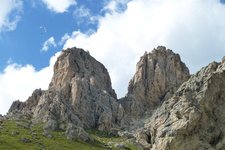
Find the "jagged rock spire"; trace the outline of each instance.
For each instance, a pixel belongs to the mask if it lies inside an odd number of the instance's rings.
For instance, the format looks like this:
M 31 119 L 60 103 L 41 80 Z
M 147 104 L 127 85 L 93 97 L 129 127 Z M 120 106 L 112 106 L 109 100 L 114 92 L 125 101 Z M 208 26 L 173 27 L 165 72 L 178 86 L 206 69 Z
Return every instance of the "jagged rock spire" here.
M 136 68 L 136 72 L 134 76 L 131 80 L 128 87 L 127 102 L 128 106 L 124 106 L 127 110 L 127 111 L 135 116 L 143 115 L 143 113 L 147 111 L 151 111 L 155 109 L 166 99 L 170 98 L 178 88 L 181 84 L 189 78 L 189 71 L 185 64 L 181 60 L 179 55 L 175 53 L 163 46 L 159 46 L 150 53 L 145 52 L 145 54 L 141 57 L 139 62 L 137 64 Z

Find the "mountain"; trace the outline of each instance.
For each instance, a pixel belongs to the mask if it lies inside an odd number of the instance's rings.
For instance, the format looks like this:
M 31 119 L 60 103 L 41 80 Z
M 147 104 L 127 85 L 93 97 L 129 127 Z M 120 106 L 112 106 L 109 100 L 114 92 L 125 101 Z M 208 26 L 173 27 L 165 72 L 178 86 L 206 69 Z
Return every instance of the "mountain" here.
M 224 111 L 225 107 L 225 59 L 220 63 L 214 62 L 203 68 L 194 75 L 190 75 L 187 67 L 181 60 L 180 56 L 172 51 L 160 45 L 149 53 L 145 53 L 137 64 L 135 73 L 128 86 L 128 92 L 124 98 L 118 99 L 111 85 L 111 80 L 107 70 L 102 64 L 95 59 L 87 52 L 78 48 L 71 48 L 62 51 L 55 64 L 54 69 L 54 74 L 48 90 L 44 91 L 40 89 L 36 89 L 26 102 L 15 101 L 10 108 L 8 114 L 2 118 L 3 122 L 9 120 L 29 120 L 29 125 L 34 126 L 40 124 L 43 126 L 43 134 L 48 137 L 52 136 L 51 132 L 58 131 L 63 131 L 69 140 L 79 140 L 87 142 L 95 141 L 89 130 L 96 130 L 108 133 L 116 137 L 119 136 L 127 142 L 132 143 L 142 149 L 161 150 L 174 149 L 179 150 L 212 149 L 225 149 L 224 135 L 225 129 L 225 115 Z M 119 148 L 126 148 L 123 144 L 116 147 Z
M 189 80 L 181 85 L 172 98 L 165 100 L 161 107 L 158 108 L 153 115 L 150 120 L 140 132 L 139 140 L 142 141 L 145 146 L 152 150 L 163 150 L 167 149 L 188 150 L 195 150 L 199 149 L 204 150 L 208 149 L 213 150 L 221 150 L 225 149 L 225 110 L 224 112 L 225 104 L 225 59 L 221 63 L 213 62 L 208 65 L 195 74 L 191 76 Z
M 19 112 L 30 116 L 33 123 L 44 122 L 45 124 L 44 130 L 65 130 L 69 138 L 76 138 L 76 128 L 83 128 L 87 129 L 92 128 L 97 128 L 100 130 L 109 130 L 114 127 L 118 126 L 122 118 L 123 109 L 117 101 L 117 96 L 111 86 L 111 81 L 107 69 L 87 52 L 81 49 L 75 48 L 63 50 L 61 55 L 58 58 L 54 66 L 54 75 L 47 91 L 35 90 L 32 95 L 26 102 L 20 102 L 18 101 L 14 102 L 9 110 L 9 115 L 13 116 Z M 85 137 L 81 137 L 85 141 L 89 139 L 84 130 Z
M 128 92 L 125 98 L 122 98 L 122 103 L 128 115 L 130 115 L 133 117 L 142 117 L 144 114 L 153 112 L 157 107 L 161 105 L 163 101 L 171 97 L 182 83 L 186 81 L 190 77 L 189 71 L 185 64 L 181 60 L 179 55 L 172 52 L 173 51 L 165 48 L 167 47 L 159 46 L 150 53 L 146 53 L 142 56 L 137 64 L 136 68 L 136 72 L 134 76 L 130 81 L 128 87 Z

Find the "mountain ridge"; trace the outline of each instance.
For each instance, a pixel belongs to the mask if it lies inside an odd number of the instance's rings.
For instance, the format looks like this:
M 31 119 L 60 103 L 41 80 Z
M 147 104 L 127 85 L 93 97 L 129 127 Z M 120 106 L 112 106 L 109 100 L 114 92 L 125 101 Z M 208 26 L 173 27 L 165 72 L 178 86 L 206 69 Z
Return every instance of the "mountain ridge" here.
M 44 124 L 43 131 L 47 133 L 52 130 L 64 130 L 68 139 L 79 139 L 85 141 L 93 140 L 85 130 L 96 128 L 101 131 L 106 131 L 125 138 L 131 138 L 144 149 L 158 150 L 164 150 L 172 148 L 175 149 L 209 149 L 218 149 L 225 148 L 223 140 L 223 136 L 225 133 L 225 128 L 218 130 L 214 129 L 218 127 L 213 119 L 214 115 L 207 115 L 207 113 L 212 114 L 215 112 L 210 107 L 216 108 L 213 101 L 219 97 L 218 104 L 220 104 L 216 117 L 222 127 L 223 109 L 225 106 L 225 96 L 220 88 L 225 86 L 219 80 L 225 80 L 225 58 L 223 58 L 221 63 L 214 62 L 205 67 L 194 75 L 190 75 L 187 67 L 181 60 L 179 55 L 163 46 L 159 46 L 149 53 L 145 53 L 137 64 L 135 74 L 128 86 L 128 92 L 125 97 L 118 99 L 111 85 L 111 80 L 109 75 L 107 69 L 87 52 L 78 48 L 72 48 L 62 51 L 55 64 L 54 69 L 54 74 L 48 90 L 44 91 L 40 89 L 35 90 L 32 95 L 26 102 L 15 101 L 11 106 L 8 113 L 5 117 L 11 120 L 20 118 L 24 115 L 31 119 L 32 124 L 43 122 Z M 212 124 L 210 126 L 204 125 L 205 121 L 202 117 L 210 120 Z M 200 140 L 205 136 L 201 132 L 212 137 L 207 140 Z M 216 133 L 207 133 L 208 128 L 212 128 Z M 211 97 L 210 103 L 204 100 Z M 205 128 L 195 129 L 197 125 Z M 191 143 L 190 147 L 185 146 Z M 204 108 L 208 105 L 208 110 Z M 189 141 L 184 139 L 190 139 Z M 180 140 L 176 139 L 183 138 Z

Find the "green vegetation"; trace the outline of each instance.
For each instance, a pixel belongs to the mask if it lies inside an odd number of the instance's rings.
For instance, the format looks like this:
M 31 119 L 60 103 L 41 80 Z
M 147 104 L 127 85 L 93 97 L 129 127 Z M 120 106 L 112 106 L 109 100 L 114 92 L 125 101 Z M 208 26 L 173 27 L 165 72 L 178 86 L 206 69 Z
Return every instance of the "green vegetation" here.
M 12 121 L 8 120 L 1 123 L 0 124 L 0 150 L 36 150 L 42 149 L 49 150 L 85 150 L 97 150 L 112 149 L 116 149 L 114 146 L 115 143 L 123 143 L 124 145 L 124 149 L 131 150 L 137 149 L 135 146 L 127 142 L 123 139 L 119 137 L 111 136 L 106 132 L 101 132 L 96 130 L 92 130 L 88 133 L 93 137 L 94 141 L 95 142 L 91 142 L 87 143 L 81 141 L 75 140 L 67 140 L 64 131 L 57 131 L 51 132 L 52 137 L 47 137 L 43 135 L 43 125 L 39 124 L 34 126 L 31 126 L 29 121 L 24 120 L 16 121 Z
M 116 149 L 114 145 L 117 143 L 124 143 L 122 144 L 126 147 L 123 149 L 130 150 L 136 150 L 137 148 L 137 146 L 136 146 L 130 142 L 127 141 L 122 138 L 121 138 L 117 136 L 113 136 L 111 135 L 107 132 L 97 130 L 93 130 L 89 131 L 89 132 L 95 140 L 100 142 L 100 141 L 105 144 L 106 144 L 112 148 L 112 150 L 116 150 L 117 148 Z

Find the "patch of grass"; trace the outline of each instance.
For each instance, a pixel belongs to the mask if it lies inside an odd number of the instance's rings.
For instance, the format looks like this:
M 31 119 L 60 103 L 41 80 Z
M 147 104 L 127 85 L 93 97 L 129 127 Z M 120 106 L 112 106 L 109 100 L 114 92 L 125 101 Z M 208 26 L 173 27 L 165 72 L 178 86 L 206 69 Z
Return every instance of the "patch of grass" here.
M 106 132 L 102 132 L 95 130 L 90 131 L 89 134 L 93 137 L 94 141 L 87 143 L 81 141 L 75 140 L 67 140 L 66 136 L 64 131 L 53 131 L 49 133 L 53 136 L 49 138 L 43 135 L 43 124 L 37 124 L 33 126 L 31 126 L 30 122 L 25 120 L 18 120 L 16 121 L 8 120 L 0 124 L 0 150 L 44 150 L 42 149 L 49 150 L 99 150 L 110 149 L 106 147 L 111 144 L 108 143 L 124 143 L 126 149 L 130 149 L 133 150 L 138 148 L 134 147 L 131 143 L 128 143 L 123 139 L 119 137 L 111 136 Z M 112 149 L 116 149 L 113 147 L 112 145 Z
M 89 130 L 88 133 L 96 140 L 105 144 L 106 145 L 108 145 L 111 149 L 116 150 L 115 145 L 116 144 L 123 144 L 125 146 L 124 149 L 131 150 L 136 150 L 138 149 L 137 146 L 136 146 L 132 143 L 118 136 L 114 136 L 109 134 L 108 132 L 104 131 L 100 131 L 96 129 L 97 130 Z

